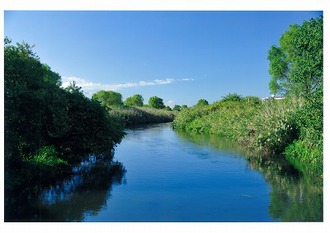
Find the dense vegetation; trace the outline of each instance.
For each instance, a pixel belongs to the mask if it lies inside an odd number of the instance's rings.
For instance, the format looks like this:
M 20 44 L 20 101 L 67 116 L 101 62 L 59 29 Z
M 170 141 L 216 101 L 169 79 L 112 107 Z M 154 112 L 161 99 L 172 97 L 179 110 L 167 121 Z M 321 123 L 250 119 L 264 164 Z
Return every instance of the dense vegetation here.
M 285 95 L 284 99 L 279 100 L 273 99 L 262 101 L 255 97 L 242 97 L 236 94 L 230 94 L 224 97 L 219 101 L 209 105 L 204 101 L 200 100 L 195 106 L 181 111 L 175 119 L 172 125 L 174 129 L 213 134 L 232 139 L 245 146 L 257 156 L 284 156 L 301 170 L 322 177 L 323 165 L 323 37 L 323 17 L 306 21 L 301 25 L 292 25 L 288 31 L 284 33 L 280 40 L 280 47 L 272 46 L 269 52 L 270 69 L 269 71 L 272 76 L 269 86 L 272 93 Z
M 65 89 L 61 88 L 60 76 L 48 66 L 41 63 L 37 55 L 32 51 L 32 47 L 25 43 L 12 45 L 10 40 L 6 38 L 4 49 L 4 96 L 5 104 L 4 108 L 5 118 L 5 151 L 4 155 L 5 167 L 5 187 L 6 199 L 14 197 L 13 193 L 35 184 L 45 185 L 71 172 L 72 166 L 86 159 L 90 153 L 98 153 L 111 150 L 124 137 L 123 127 L 112 120 L 105 109 L 96 101 L 86 98 L 78 87 L 73 84 Z
M 159 123 L 172 122 L 174 119 L 177 113 L 177 111 L 171 111 L 164 109 L 158 109 L 147 107 L 121 107 L 123 108 L 118 108 L 110 110 L 109 112 L 110 118 L 114 120 L 115 121 L 119 122 L 125 126 L 133 126 L 142 124 Z
M 112 109 L 114 107 L 118 107 L 123 106 L 122 96 L 119 92 L 101 90 L 101 91 L 98 92 L 93 94 L 92 99 L 97 101 L 108 110 Z
M 132 126 L 142 124 L 159 123 L 172 122 L 177 112 L 181 110 L 181 106 L 178 105 L 174 106 L 173 112 L 169 106 L 165 106 L 162 98 L 155 96 L 149 97 L 148 106 L 143 104 L 144 99 L 141 94 L 136 94 L 132 96 L 127 98 L 123 103 L 122 99 L 122 95 L 118 92 L 102 90 L 92 95 L 92 99 L 97 101 L 106 108 L 108 112 L 111 119 L 115 122 L 124 126 Z
M 33 51 L 31 46 L 25 43 L 12 45 L 10 40 L 6 37 L 4 49 L 5 71 L 4 79 L 5 87 L 5 178 L 6 199 L 10 198 L 11 194 L 29 186 L 46 186 L 72 173 L 72 167 L 87 159 L 91 153 L 96 154 L 107 152 L 108 158 L 111 162 L 113 155 L 112 150 L 115 145 L 120 142 L 124 135 L 124 127 L 140 124 L 168 122 L 173 120 L 177 111 L 170 111 L 163 109 L 165 106 L 162 99 L 158 97 L 151 97 L 149 101 L 151 106 L 143 107 L 143 97 L 138 94 L 128 98 L 123 103 L 121 94 L 113 91 L 100 91 L 94 94 L 91 99 L 87 98 L 74 82 L 67 88 L 62 88 L 60 75 L 55 72 L 47 65 L 41 63 L 39 58 Z

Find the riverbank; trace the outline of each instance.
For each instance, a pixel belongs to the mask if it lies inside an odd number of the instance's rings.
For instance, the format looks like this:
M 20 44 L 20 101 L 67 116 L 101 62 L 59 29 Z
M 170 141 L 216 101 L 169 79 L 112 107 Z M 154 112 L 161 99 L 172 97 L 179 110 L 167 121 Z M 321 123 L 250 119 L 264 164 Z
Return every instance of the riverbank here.
M 221 100 L 212 104 L 203 106 L 197 105 L 179 112 L 172 125 L 173 129 L 189 131 L 204 134 L 209 134 L 228 138 L 235 141 L 240 145 L 245 147 L 250 152 L 251 156 L 266 158 L 277 157 L 285 157 L 300 170 L 306 173 L 314 175 L 323 178 L 323 109 L 322 88 L 308 100 L 292 98 L 288 98 L 280 100 L 271 100 L 263 101 L 253 98 L 252 102 L 250 97 L 243 98 L 237 95 L 238 99 L 230 100 L 225 97 Z
M 108 111 L 109 115 L 112 120 L 117 122 L 123 126 L 123 127 L 127 127 L 131 126 L 148 124 L 159 123 L 163 123 L 172 122 L 179 111 L 171 111 L 163 109 L 159 109 L 147 107 L 130 107 L 126 106 L 119 108 L 115 108 Z

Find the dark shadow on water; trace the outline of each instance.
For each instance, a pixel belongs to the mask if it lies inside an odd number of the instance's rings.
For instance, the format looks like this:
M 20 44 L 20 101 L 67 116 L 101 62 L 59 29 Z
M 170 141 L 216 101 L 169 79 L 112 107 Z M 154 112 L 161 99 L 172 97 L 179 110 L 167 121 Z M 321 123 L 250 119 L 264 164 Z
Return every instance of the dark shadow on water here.
M 310 174 L 304 174 L 295 169 L 292 165 L 281 156 L 265 160 L 257 156 L 249 154 L 243 147 L 238 146 L 236 142 L 210 135 L 202 135 L 193 133 L 176 131 L 177 134 L 181 139 L 199 146 L 207 146 L 212 148 L 230 153 L 232 152 L 246 158 L 248 163 L 248 168 L 260 172 L 271 188 L 270 195 L 269 213 L 272 218 L 288 222 L 323 222 L 323 183 L 321 178 L 310 176 Z
M 89 160 L 84 162 L 79 166 L 75 167 L 73 174 L 69 178 L 60 181 L 46 189 L 38 190 L 38 187 L 30 187 L 22 191 L 26 195 L 17 195 L 17 200 L 6 206 L 5 221 L 84 221 L 85 215 L 97 215 L 101 210 L 107 206 L 107 201 L 111 193 L 112 186 L 124 182 L 123 178 L 126 171 L 122 164 L 118 162 L 109 161 L 107 157 L 97 156 L 90 156 Z M 28 197 L 27 195 L 34 192 L 36 194 L 32 197 Z

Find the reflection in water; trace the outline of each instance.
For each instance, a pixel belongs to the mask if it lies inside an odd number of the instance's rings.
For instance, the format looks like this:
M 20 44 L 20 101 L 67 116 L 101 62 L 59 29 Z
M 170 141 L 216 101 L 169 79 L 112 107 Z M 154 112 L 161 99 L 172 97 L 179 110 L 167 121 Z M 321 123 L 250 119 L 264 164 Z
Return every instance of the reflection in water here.
M 125 170 L 122 164 L 118 162 L 108 161 L 108 157 L 104 156 L 98 156 L 96 160 L 96 156 L 91 156 L 88 161 L 86 161 L 78 167 L 74 168 L 74 174 L 69 179 L 62 181 L 46 190 L 39 192 L 39 197 L 28 201 L 17 211 L 16 207 L 8 208 L 7 221 L 83 221 L 86 215 L 97 215 L 100 210 L 107 207 L 107 200 L 110 194 L 112 185 L 117 184 L 121 184 L 125 171 Z
M 248 158 L 249 168 L 259 171 L 263 175 L 265 179 L 271 186 L 269 212 L 270 216 L 274 219 L 279 219 L 282 221 L 323 221 L 323 194 L 322 179 L 317 178 L 306 175 L 299 172 L 284 159 L 273 159 L 264 161 L 248 155 Z M 176 132 L 183 139 L 197 145 L 204 146 L 206 145 L 221 151 L 235 152 L 235 154 L 247 155 L 247 153 L 244 148 L 237 146 L 236 142 L 231 142 L 226 139 L 222 139 L 217 137 L 184 132 Z
M 249 162 L 254 168 L 262 173 L 272 188 L 272 192 L 270 193 L 271 201 L 269 208 L 270 215 L 274 218 L 279 218 L 283 221 L 323 221 L 323 198 L 322 181 L 306 175 L 297 173 L 292 167 L 283 161 L 253 162 Z
M 262 160 L 249 155 L 234 142 L 212 136 L 198 135 L 185 132 L 173 132 L 166 124 L 143 127 L 138 127 L 131 130 L 116 152 L 116 157 L 122 161 L 128 170 L 127 174 L 121 163 L 111 161 L 114 156 L 91 156 L 89 160 L 74 169 L 74 176 L 39 192 L 36 186 L 18 193 L 12 198 L 23 197 L 21 202 L 12 202 L 11 208 L 7 208 L 5 221 L 279 221 L 323 221 L 323 198 L 322 181 L 303 174 L 294 169 L 289 163 L 282 159 Z M 123 183 L 127 185 L 120 185 L 113 189 L 113 185 Z M 33 193 L 38 193 L 38 198 L 33 198 Z M 248 169 L 244 169 L 248 160 Z

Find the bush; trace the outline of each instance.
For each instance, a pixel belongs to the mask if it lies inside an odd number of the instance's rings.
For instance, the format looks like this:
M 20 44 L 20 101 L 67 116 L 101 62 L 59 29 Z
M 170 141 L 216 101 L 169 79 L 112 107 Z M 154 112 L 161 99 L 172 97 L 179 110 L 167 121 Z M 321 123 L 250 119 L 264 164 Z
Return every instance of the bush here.
M 315 144 L 311 145 L 307 140 L 296 140 L 285 149 L 285 155 L 288 161 L 290 161 L 296 168 L 305 172 L 311 175 L 322 177 L 323 169 L 323 144 L 320 140 L 319 144 Z
M 12 46 L 10 40 L 5 39 L 4 56 L 4 88 L 5 154 L 4 152 L 6 190 L 13 190 L 25 182 L 39 183 L 41 179 L 46 181 L 50 177 L 54 178 L 65 173 L 70 165 L 81 162 L 87 158 L 89 153 L 97 153 L 111 149 L 124 138 L 123 125 L 111 120 L 106 110 L 96 101 L 88 99 L 74 83 L 65 89 L 60 87 L 60 76 L 51 70 L 46 64 L 42 64 L 36 54 L 32 51 L 32 47 L 25 43 Z

